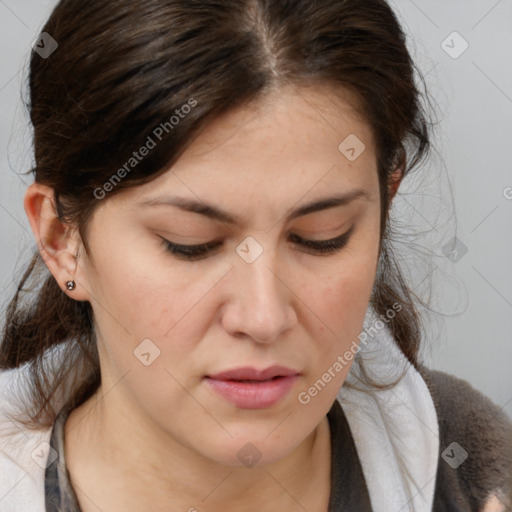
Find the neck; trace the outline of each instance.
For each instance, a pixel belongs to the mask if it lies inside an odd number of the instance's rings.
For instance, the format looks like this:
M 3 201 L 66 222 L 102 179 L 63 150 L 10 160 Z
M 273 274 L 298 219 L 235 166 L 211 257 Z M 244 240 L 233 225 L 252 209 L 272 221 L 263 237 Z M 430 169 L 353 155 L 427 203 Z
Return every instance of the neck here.
M 125 409 L 108 403 L 99 391 L 71 413 L 65 425 L 65 448 L 67 465 L 82 511 L 87 512 L 90 502 L 102 510 L 152 510 L 156 512 L 174 510 L 206 512 L 238 508 L 246 511 L 305 510 L 323 512 L 327 510 L 330 493 L 331 451 L 329 424 L 326 416 L 308 436 L 285 457 L 261 467 L 240 467 L 224 466 L 183 445 L 151 424 L 134 421 L 132 415 L 124 413 Z

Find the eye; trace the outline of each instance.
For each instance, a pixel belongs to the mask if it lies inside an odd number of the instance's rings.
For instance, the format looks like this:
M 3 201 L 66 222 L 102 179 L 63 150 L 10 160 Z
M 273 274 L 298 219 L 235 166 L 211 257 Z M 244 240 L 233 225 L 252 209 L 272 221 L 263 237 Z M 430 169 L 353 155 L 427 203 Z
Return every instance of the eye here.
M 335 238 L 321 241 L 307 240 L 295 234 L 290 234 L 290 241 L 305 248 L 312 253 L 322 255 L 330 255 L 338 252 L 346 246 L 353 232 L 354 226 L 352 226 L 349 231 Z M 210 242 L 206 244 L 196 245 L 183 245 L 177 244 L 162 238 L 165 245 L 166 250 L 178 258 L 192 261 L 202 259 L 212 252 L 212 251 L 223 243 L 219 241 Z
M 176 244 L 165 239 L 163 239 L 167 251 L 181 259 L 193 260 L 200 259 L 205 256 L 218 246 L 222 244 L 222 242 L 210 242 L 206 244 L 198 245 L 184 245 Z
M 295 234 L 290 235 L 290 240 L 316 253 L 324 255 L 330 255 L 338 252 L 346 246 L 350 238 L 354 228 L 353 225 L 349 230 L 349 231 L 335 238 L 322 241 L 316 241 L 304 239 Z

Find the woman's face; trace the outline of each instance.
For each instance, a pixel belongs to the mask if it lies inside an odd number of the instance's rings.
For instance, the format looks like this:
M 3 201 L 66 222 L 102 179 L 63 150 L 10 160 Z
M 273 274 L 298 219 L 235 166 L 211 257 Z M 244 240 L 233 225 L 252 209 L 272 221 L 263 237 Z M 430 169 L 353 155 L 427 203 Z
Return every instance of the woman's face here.
M 76 276 L 78 294 L 92 304 L 101 360 L 102 386 L 109 407 L 130 419 L 132 424 L 208 459 L 228 465 L 246 465 L 249 456 L 263 464 L 283 458 L 308 437 L 327 414 L 351 366 L 339 362 L 361 331 L 375 276 L 378 258 L 380 215 L 379 188 L 372 132 L 347 102 L 354 98 L 336 99 L 328 90 L 320 89 L 283 89 L 258 105 L 236 111 L 216 120 L 165 174 L 146 185 L 132 188 L 102 200 L 89 225 L 90 259 L 81 259 Z M 213 244 L 211 251 L 190 259 L 169 249 L 166 241 L 182 245 Z M 348 238 L 323 251 L 314 244 L 348 234 Z M 338 199 L 357 190 L 361 193 L 345 203 Z M 224 376 L 220 373 L 243 368 L 240 372 Z

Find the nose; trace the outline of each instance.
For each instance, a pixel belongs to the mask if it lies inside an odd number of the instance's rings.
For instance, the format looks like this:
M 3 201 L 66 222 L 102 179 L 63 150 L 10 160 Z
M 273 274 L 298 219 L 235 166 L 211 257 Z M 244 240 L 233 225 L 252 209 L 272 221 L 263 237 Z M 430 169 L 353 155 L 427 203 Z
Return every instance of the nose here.
M 295 302 L 295 296 L 287 282 L 289 272 L 286 276 L 279 269 L 272 255 L 264 252 L 254 263 L 247 263 L 241 260 L 237 262 L 230 278 L 229 297 L 222 314 L 222 324 L 227 333 L 237 337 L 248 337 L 259 343 L 269 343 L 276 340 L 295 325 L 297 318 L 294 306 Z

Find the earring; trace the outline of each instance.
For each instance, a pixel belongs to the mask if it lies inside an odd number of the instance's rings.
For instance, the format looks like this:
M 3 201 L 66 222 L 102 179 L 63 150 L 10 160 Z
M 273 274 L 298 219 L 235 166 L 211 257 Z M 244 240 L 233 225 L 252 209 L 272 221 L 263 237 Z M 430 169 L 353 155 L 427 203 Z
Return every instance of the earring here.
M 70 290 L 71 291 L 75 289 L 76 285 L 75 281 L 73 280 L 69 281 L 67 281 L 66 285 L 68 290 Z

